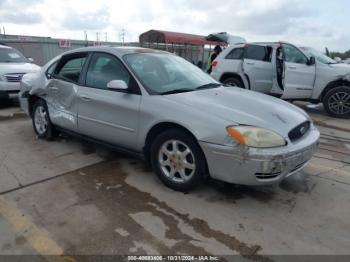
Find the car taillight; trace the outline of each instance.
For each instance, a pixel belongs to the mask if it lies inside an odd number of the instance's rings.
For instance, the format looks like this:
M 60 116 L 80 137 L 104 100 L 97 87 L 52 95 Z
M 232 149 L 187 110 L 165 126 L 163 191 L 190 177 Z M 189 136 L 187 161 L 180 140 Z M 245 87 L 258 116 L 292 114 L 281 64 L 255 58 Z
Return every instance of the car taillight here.
M 212 63 L 212 67 L 216 67 L 218 63 L 218 61 L 214 60 Z

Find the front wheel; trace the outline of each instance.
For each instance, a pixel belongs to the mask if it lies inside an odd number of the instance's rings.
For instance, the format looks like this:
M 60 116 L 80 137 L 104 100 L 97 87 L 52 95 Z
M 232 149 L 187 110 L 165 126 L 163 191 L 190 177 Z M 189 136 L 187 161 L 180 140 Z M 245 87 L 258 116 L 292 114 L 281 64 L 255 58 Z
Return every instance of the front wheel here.
M 32 113 L 32 117 L 33 127 L 35 132 L 39 138 L 44 138 L 48 140 L 52 140 L 56 137 L 57 133 L 55 129 L 50 120 L 48 109 L 46 103 L 42 100 L 38 100 L 34 105 Z
M 336 87 L 327 92 L 323 100 L 323 104 L 325 109 L 328 114 L 334 117 L 341 118 L 349 118 L 350 116 L 350 87 L 346 86 L 339 86 L 341 87 Z
M 206 161 L 203 153 L 199 145 L 191 136 L 180 130 L 175 129 L 169 130 L 157 136 L 151 148 L 151 158 L 152 166 L 157 175 L 166 186 L 178 191 L 187 191 L 192 189 L 204 181 L 206 172 Z

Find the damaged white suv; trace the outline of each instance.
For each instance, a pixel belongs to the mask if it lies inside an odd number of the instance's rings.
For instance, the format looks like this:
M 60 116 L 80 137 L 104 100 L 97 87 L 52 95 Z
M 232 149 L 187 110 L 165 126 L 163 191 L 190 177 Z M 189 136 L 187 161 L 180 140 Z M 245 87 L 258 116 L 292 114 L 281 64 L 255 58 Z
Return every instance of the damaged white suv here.
M 265 43 L 237 44 L 229 47 L 220 54 L 213 63 L 213 69 L 211 74 L 213 78 L 225 84 L 253 90 L 272 95 L 288 100 L 300 100 L 309 101 L 313 103 L 318 103 L 322 102 L 327 113 L 332 116 L 342 118 L 346 118 L 350 117 L 350 65 L 336 63 L 335 61 L 312 48 L 306 47 L 300 48 L 288 43 L 279 42 L 277 43 Z

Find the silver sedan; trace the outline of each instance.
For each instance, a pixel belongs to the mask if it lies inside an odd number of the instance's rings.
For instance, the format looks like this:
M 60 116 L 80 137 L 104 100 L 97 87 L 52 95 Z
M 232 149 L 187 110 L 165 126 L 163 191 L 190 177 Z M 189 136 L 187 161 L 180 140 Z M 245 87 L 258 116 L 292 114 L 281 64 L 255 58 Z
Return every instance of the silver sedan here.
M 44 66 L 40 72 L 28 74 L 23 77 L 20 98 L 21 107 L 32 117 L 34 130 L 39 138 L 53 139 L 59 131 L 68 133 L 110 146 L 115 149 L 129 152 L 142 156 L 151 163 L 155 172 L 164 184 L 176 190 L 188 190 L 199 184 L 209 177 L 227 182 L 248 185 L 264 185 L 278 183 L 286 177 L 302 169 L 312 157 L 318 143 L 319 133 L 306 113 L 300 109 L 288 103 L 269 96 L 242 89 L 223 86 L 192 64 L 177 56 L 166 52 L 137 48 L 123 48 L 99 47 L 78 49 L 57 57 Z

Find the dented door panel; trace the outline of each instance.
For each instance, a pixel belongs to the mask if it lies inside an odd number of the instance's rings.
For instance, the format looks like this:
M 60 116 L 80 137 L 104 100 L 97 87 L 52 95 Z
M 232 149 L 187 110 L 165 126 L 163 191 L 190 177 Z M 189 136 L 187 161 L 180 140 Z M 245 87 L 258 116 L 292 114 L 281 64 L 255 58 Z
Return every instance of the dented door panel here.
M 73 83 L 57 79 L 51 79 L 48 83 L 46 88 L 47 96 L 47 102 L 51 120 L 54 124 L 59 126 L 73 131 L 77 131 L 77 105 L 76 101 L 77 93 L 77 86 Z

